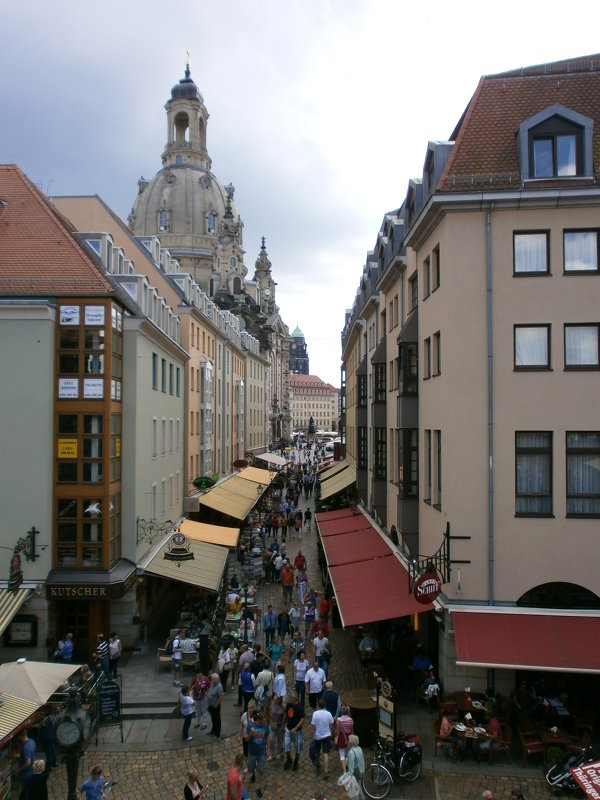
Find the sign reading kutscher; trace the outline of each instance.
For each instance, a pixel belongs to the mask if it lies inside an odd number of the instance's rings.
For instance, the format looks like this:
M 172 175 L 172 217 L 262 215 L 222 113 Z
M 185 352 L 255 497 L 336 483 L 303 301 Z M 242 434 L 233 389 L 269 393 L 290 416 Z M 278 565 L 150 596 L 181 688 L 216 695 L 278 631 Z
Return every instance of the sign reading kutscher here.
M 578 767 L 569 769 L 572 775 L 583 790 L 588 798 L 595 800 L 600 800 L 600 761 L 597 761 L 585 764 Z
M 441 590 L 442 584 L 437 572 L 433 571 L 428 571 L 420 575 L 414 583 L 413 592 L 415 599 L 422 604 L 429 604 L 438 596 Z

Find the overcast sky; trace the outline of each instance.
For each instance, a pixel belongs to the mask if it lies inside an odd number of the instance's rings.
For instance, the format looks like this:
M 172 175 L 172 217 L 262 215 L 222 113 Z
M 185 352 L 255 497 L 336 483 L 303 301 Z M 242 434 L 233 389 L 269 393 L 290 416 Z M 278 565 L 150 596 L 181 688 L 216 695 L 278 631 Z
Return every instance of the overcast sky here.
M 495 5 L 461 1 L 412 4 L 398 0 L 230 0 L 226 3 L 197 0 L 174 4 L 156 0 L 105 0 L 101 3 L 34 0 L 28 4 L 4 2 L 0 30 L 0 162 L 18 164 L 47 194 L 99 194 L 125 221 L 136 196 L 139 176 L 150 178 L 160 169 L 160 158 L 166 139 L 165 101 L 183 73 L 188 49 L 192 72 L 210 115 L 206 140 L 213 172 L 222 184 L 234 183 L 236 206 L 244 222 L 245 262 L 251 277 L 263 234 L 278 286 L 276 299 L 290 332 L 299 324 L 307 340 L 311 372 L 339 387 L 342 330 L 345 310 L 352 306 L 368 250 L 372 249 L 384 214 L 402 204 L 410 177 L 421 177 L 427 141 L 448 139 L 483 74 L 598 52 L 599 2 L 505 2 Z

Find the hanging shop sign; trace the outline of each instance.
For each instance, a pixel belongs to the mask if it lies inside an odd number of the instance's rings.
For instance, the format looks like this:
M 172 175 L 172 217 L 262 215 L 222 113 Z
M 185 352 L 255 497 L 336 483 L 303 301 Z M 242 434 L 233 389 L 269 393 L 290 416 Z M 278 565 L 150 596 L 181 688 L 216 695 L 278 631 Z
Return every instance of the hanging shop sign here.
M 167 550 L 164 554 L 165 559 L 173 561 L 184 561 L 194 559 L 194 553 L 190 549 L 190 545 L 187 537 L 180 530 L 176 530 L 173 534 L 169 542 Z
M 416 601 L 422 604 L 428 604 L 435 600 L 441 591 L 442 585 L 439 575 L 434 571 L 430 571 L 421 574 L 414 583 L 413 593 Z

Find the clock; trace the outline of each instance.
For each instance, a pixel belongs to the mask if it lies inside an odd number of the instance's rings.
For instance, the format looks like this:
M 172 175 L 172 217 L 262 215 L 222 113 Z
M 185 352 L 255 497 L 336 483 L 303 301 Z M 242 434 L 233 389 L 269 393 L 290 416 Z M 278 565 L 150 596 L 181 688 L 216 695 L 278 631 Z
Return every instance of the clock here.
M 82 737 L 82 729 L 79 723 L 75 720 L 69 717 L 64 717 L 57 725 L 55 731 L 55 737 L 58 744 L 65 748 L 71 747 L 79 743 Z
M 231 255 L 230 262 L 231 267 L 235 267 L 237 263 L 236 257 Z
M 264 291 L 264 296 L 268 298 L 271 294 L 270 289 L 266 288 Z

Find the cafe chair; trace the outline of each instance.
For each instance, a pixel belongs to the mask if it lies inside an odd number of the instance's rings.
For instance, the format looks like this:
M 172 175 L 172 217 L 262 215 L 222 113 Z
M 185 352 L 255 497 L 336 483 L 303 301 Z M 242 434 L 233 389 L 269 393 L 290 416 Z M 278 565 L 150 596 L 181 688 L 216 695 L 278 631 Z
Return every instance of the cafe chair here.
M 439 700 L 441 693 L 441 686 L 438 682 L 438 689 L 433 693 L 428 693 L 423 686 L 417 686 L 416 691 L 416 702 L 417 706 L 421 700 L 425 702 L 429 713 L 431 712 L 431 706 L 434 705 L 439 711 Z
M 439 700 L 438 696 L 438 703 L 440 714 L 445 709 L 450 720 L 455 721 L 459 720 L 459 712 L 457 703 L 453 700 L 449 700 L 445 699 Z
M 449 737 L 445 737 L 440 734 L 441 719 L 438 719 L 433 722 L 434 738 L 435 742 L 434 757 L 437 757 L 438 747 L 447 748 L 450 756 L 453 758 L 456 753 L 456 746 L 454 741 Z
M 489 762 L 491 763 L 495 754 L 506 753 L 507 762 L 510 762 L 510 755 L 512 739 L 512 729 L 507 725 L 503 725 L 501 729 L 502 731 L 502 739 L 492 744 L 489 749 L 488 754 Z
M 161 667 L 171 667 L 172 659 L 171 655 L 167 654 L 166 648 L 157 648 L 157 670 L 160 671 Z
M 544 754 L 544 747 L 542 742 L 537 738 L 537 734 L 531 732 L 526 734 L 520 729 L 518 729 L 518 733 L 523 755 L 523 763 L 526 767 L 528 757 L 532 755 Z
M 182 666 L 183 670 L 190 667 L 194 672 L 196 669 L 196 667 L 199 661 L 198 652 L 187 652 L 183 651 L 182 654 Z

